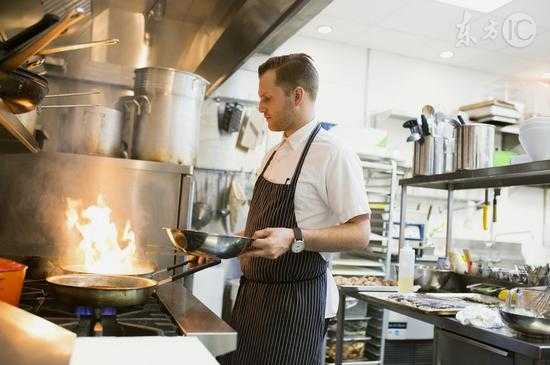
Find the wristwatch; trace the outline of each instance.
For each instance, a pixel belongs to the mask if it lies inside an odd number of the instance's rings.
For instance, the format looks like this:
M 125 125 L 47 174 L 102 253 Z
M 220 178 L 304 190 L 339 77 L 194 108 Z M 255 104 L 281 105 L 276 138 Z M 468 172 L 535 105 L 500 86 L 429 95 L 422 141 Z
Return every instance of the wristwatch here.
M 294 229 L 293 227 L 294 233 L 294 241 L 291 245 L 291 251 L 294 253 L 299 253 L 303 251 L 305 247 L 305 245 L 301 229 L 299 227 L 295 227 Z

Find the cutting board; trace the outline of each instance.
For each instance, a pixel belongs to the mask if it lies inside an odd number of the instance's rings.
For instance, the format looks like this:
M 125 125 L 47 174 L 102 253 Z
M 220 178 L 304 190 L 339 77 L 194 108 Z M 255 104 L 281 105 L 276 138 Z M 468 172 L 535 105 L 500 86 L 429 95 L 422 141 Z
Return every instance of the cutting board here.
M 196 337 L 153 337 L 145 336 L 143 337 L 77 337 L 71 358 L 70 365 L 118 365 L 122 364 L 135 365 L 182 364 L 219 364 Z

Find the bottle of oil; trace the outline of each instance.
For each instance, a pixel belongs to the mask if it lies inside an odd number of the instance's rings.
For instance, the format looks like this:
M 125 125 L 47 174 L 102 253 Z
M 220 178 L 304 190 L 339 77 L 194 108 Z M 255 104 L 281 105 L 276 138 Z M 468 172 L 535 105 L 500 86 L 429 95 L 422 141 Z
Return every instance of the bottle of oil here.
M 415 262 L 415 256 L 414 249 L 406 242 L 404 247 L 400 249 L 399 258 L 398 285 L 399 293 L 408 293 L 412 292 L 414 280 Z

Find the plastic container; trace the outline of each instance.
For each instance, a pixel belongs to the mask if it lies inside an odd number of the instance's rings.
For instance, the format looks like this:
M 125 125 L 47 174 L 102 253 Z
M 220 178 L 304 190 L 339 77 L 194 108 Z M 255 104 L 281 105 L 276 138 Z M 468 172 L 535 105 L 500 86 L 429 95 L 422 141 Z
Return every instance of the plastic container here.
M 27 267 L 24 265 L 17 262 L 2 258 L 0 258 L 0 301 L 3 301 L 15 306 L 18 306 Z
M 405 246 L 400 250 L 399 257 L 398 287 L 399 293 L 409 293 L 413 291 L 414 278 L 415 266 L 415 256 L 414 249 L 410 247 L 408 243 L 405 243 Z

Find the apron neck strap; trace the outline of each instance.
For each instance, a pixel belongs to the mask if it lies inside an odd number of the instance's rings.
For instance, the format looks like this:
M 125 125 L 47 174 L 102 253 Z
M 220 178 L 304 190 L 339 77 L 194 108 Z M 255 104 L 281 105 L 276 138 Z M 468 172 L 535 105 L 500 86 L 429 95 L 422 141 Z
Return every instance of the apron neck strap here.
M 304 148 L 299 161 L 294 172 L 290 185 L 295 186 L 296 186 L 302 167 L 309 150 L 312 143 L 316 136 L 319 132 L 321 128 L 321 124 L 319 123 L 318 123 L 315 128 L 310 135 Z

